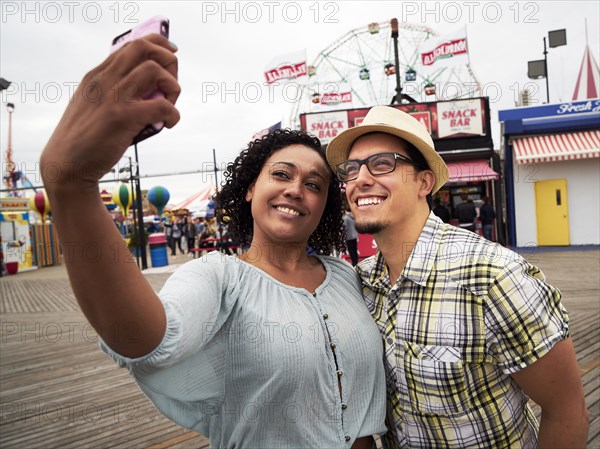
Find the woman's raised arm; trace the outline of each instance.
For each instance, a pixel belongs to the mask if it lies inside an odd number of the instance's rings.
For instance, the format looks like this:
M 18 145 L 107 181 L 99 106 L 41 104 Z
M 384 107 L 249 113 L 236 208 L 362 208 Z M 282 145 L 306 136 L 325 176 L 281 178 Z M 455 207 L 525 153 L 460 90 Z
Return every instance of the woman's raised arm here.
M 119 160 L 139 131 L 148 123 L 165 122 L 165 126 L 172 127 L 179 121 L 179 114 L 174 105 L 180 92 L 177 76 L 176 48 L 161 36 L 152 35 L 128 44 L 113 54 L 84 77 L 41 156 L 40 167 L 43 181 L 50 201 L 72 287 L 82 311 L 104 341 L 116 352 L 129 357 L 139 357 L 152 351 L 160 342 L 165 332 L 166 320 L 163 308 L 157 296 L 137 267 L 128 249 L 101 201 L 98 182 Z M 144 95 L 160 88 L 166 98 L 144 99 Z

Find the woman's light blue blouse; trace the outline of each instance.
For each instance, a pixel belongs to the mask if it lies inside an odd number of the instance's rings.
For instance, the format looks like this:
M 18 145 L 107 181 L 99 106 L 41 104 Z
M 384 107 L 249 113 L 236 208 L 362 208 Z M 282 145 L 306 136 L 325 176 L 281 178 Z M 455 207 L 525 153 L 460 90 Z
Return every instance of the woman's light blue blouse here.
M 127 366 L 143 391 L 163 414 L 178 424 L 201 433 L 209 438 L 213 448 L 349 448 L 357 437 L 385 433 L 385 386 L 381 336 L 364 303 L 356 274 L 347 262 L 333 257 L 318 256 L 326 270 L 326 279 L 313 295 L 306 290 L 282 284 L 264 272 L 234 257 L 215 252 L 184 265 L 171 276 L 159 294 L 167 315 L 167 331 L 160 345 L 151 353 L 141 358 L 131 359 L 118 355 L 102 342 L 101 347 L 122 366 Z

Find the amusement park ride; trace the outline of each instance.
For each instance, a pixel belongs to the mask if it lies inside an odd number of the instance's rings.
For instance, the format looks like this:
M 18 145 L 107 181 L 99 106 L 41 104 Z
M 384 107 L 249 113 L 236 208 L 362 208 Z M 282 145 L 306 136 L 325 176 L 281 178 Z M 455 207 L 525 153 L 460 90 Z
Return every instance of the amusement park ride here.
M 376 22 L 351 30 L 339 39 L 324 48 L 307 68 L 308 82 L 300 85 L 299 94 L 293 105 L 288 123 L 295 129 L 301 129 L 300 116 L 312 113 L 320 113 L 345 108 L 357 109 L 387 104 L 396 105 L 475 98 L 481 95 L 481 87 L 469 63 L 453 66 L 425 67 L 421 61 L 419 49 L 426 41 L 437 36 L 436 32 L 427 26 L 403 23 L 393 19 L 389 21 Z M 8 142 L 2 169 L 3 186 L 0 190 L 0 196 L 4 204 L 19 205 L 33 194 L 49 209 L 43 188 L 34 186 L 13 159 L 12 136 L 12 117 L 15 107 L 13 103 L 6 103 L 8 114 Z M 134 174 L 130 166 L 129 180 L 135 187 L 136 211 L 134 215 L 143 244 L 144 240 L 140 178 L 160 175 L 140 176 L 136 147 L 136 169 Z M 200 173 L 207 170 L 195 170 L 186 172 L 162 174 L 160 176 Z M 141 260 L 142 269 L 146 268 L 145 245 L 142 245 Z M 6 90 L 11 83 L 0 77 L 0 90 Z M 38 212 L 44 222 L 46 216 L 43 206 Z M 215 169 L 215 182 L 217 182 L 216 156 L 213 150 Z M 99 182 L 115 182 L 111 179 Z
M 291 110 L 290 121 L 294 127 L 299 127 L 299 114 L 325 111 L 322 102 L 322 94 L 347 90 L 352 100 L 346 107 L 363 108 L 382 105 L 475 98 L 481 95 L 481 86 L 470 64 L 430 69 L 424 67 L 420 57 L 419 49 L 427 40 L 438 37 L 438 33 L 430 27 L 418 24 L 400 23 L 395 19 L 381 22 L 374 22 L 362 27 L 354 29 L 324 48 L 307 68 L 308 82 L 300 86 L 298 98 Z

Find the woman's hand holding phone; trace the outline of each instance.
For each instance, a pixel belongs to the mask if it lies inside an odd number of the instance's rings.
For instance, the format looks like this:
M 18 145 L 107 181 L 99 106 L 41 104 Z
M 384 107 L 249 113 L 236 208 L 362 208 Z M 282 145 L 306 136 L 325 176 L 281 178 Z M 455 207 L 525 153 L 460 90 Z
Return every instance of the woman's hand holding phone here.
M 44 183 L 48 191 L 74 191 L 90 187 L 97 188 L 97 182 L 116 164 L 139 133 L 150 123 L 164 122 L 165 126 L 171 129 L 180 119 L 175 104 L 181 90 L 177 80 L 177 67 L 176 48 L 163 36 L 153 34 L 132 41 L 108 57 L 105 61 L 85 75 L 69 104 L 41 156 L 40 167 Z M 161 91 L 164 95 L 147 98 L 148 92 Z
M 97 182 L 116 165 L 133 140 L 148 123 L 163 122 L 169 128 L 179 121 L 179 111 L 174 107 L 180 92 L 177 76 L 176 48 L 163 36 L 152 34 L 130 42 L 110 55 L 98 66 L 86 74 L 70 102 L 41 156 L 40 168 L 52 210 L 71 284 L 81 309 L 90 323 L 109 346 L 121 354 L 136 357 L 149 353 L 162 341 L 166 327 L 166 319 L 163 306 L 150 285 L 140 272 L 112 218 L 103 205 Z M 161 91 L 165 97 L 145 98 L 147 92 Z M 95 252 L 92 257 L 88 248 L 93 248 Z

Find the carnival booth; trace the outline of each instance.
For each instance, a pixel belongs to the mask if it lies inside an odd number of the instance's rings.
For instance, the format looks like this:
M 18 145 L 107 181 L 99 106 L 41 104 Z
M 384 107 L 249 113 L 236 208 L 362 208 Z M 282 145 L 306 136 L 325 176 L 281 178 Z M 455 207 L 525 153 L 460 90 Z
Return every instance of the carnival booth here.
M 54 224 L 47 218 L 51 210 L 47 195 L 44 191 L 37 191 L 34 195 L 29 198 L 29 206 L 31 210 L 35 212 L 40 220 L 31 220 L 31 233 L 33 244 L 34 264 L 41 268 L 44 267 L 56 265 L 60 263 L 61 257 L 57 233 Z
M 10 274 L 35 269 L 32 241 L 30 233 L 29 220 L 29 207 L 27 198 L 0 198 L 0 236 L 3 266 L 2 267 L 4 273 Z
M 502 206 L 500 183 L 500 160 L 498 154 L 494 149 L 491 134 L 489 100 L 486 96 L 471 99 L 420 103 L 410 103 L 391 106 L 411 115 L 422 123 L 429 131 L 434 141 L 436 150 L 448 165 L 450 176 L 449 180 L 436 195 L 450 211 L 452 217 L 451 224 L 458 224 L 453 210 L 460 202 L 461 194 L 466 193 L 476 206 L 480 205 L 483 197 L 487 196 L 492 199 L 493 205 L 498 212 Z M 359 125 L 368 112 L 370 108 L 361 108 L 318 113 L 301 114 L 300 119 L 302 129 L 318 137 L 324 145 L 329 143 L 333 138 L 346 129 Z M 358 240 L 359 258 L 364 258 L 376 253 L 376 245 L 371 235 L 359 235 Z M 501 241 L 499 229 L 495 226 L 494 235 Z

